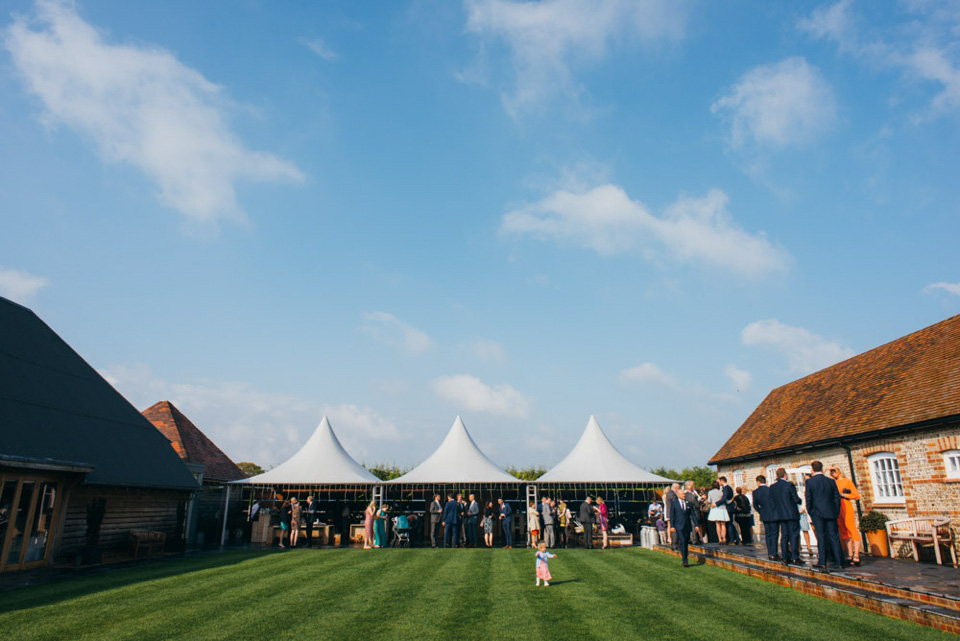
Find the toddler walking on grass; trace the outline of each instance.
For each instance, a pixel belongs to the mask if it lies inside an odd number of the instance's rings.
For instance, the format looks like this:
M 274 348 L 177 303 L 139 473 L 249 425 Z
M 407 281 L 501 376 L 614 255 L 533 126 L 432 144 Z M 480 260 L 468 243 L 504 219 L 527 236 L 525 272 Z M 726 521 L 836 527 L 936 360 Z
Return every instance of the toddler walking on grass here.
M 536 556 L 536 585 L 539 587 L 542 578 L 544 586 L 549 586 L 549 581 L 552 577 L 549 572 L 548 561 L 549 558 L 556 558 L 557 555 L 548 552 L 546 546 L 546 542 L 540 542 Z

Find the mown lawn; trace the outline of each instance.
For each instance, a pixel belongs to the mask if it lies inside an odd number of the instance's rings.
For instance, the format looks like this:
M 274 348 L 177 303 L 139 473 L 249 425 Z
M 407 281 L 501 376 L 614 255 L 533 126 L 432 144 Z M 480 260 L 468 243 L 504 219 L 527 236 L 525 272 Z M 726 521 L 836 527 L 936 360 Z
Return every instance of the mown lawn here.
M 161 639 L 277 641 L 295 639 L 486 640 L 642 639 L 731 641 L 746 640 L 957 640 L 953 635 L 867 613 L 705 565 L 684 569 L 674 557 L 638 549 L 598 551 L 564 550 L 550 563 L 555 582 L 548 588 L 535 588 L 533 552 L 525 550 L 352 550 L 240 551 L 147 565 L 35 587 L 0 592 L 0 637 L 3 641 L 99 639 L 142 641 Z

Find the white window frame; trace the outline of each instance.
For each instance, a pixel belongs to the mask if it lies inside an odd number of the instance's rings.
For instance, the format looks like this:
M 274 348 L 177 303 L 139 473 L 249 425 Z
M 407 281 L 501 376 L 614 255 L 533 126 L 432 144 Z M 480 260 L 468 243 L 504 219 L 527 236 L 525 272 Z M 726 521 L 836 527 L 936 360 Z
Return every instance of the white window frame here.
M 744 486 L 744 469 L 738 469 L 733 471 L 733 488 Z
M 777 479 L 776 474 L 776 470 L 781 466 L 777 464 L 770 464 L 765 469 L 765 477 L 766 475 L 768 485 L 772 485 Z
M 955 449 L 953 450 L 948 450 L 943 452 L 946 479 L 960 479 L 960 450 Z
M 880 452 L 867 457 L 874 494 L 874 502 L 878 504 L 905 504 L 905 496 L 899 462 L 895 453 L 891 452 Z

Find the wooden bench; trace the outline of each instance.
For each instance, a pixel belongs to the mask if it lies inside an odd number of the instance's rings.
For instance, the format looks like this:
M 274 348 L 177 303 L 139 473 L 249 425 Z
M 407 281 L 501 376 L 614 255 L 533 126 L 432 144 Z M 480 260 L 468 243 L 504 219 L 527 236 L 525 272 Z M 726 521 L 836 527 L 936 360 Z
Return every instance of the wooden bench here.
M 957 562 L 953 532 L 950 527 L 950 519 L 914 517 L 910 518 L 891 520 L 886 523 L 886 529 L 889 542 L 890 556 L 894 554 L 894 542 L 906 542 L 911 543 L 914 559 L 919 562 L 919 548 L 929 546 L 934 548 L 937 563 L 942 565 L 943 561 L 940 548 L 943 544 L 949 548 L 953 564 L 956 568 Z
M 149 558 L 154 552 L 154 550 L 158 550 L 162 554 L 165 544 L 165 533 L 159 531 L 139 530 L 130 530 L 129 546 L 132 551 L 133 557 L 137 558 L 141 549 L 145 549 Z

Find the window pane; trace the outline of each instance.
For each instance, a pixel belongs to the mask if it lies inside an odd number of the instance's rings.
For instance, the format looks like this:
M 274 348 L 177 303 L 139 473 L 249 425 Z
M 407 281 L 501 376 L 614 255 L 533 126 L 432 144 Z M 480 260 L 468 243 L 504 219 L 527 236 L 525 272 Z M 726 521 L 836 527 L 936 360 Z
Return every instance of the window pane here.
M 6 561 L 7 565 L 15 565 L 19 564 L 19 560 L 20 552 L 23 546 L 24 534 L 27 524 L 27 517 L 29 509 L 33 496 L 35 481 L 28 481 L 24 480 L 22 484 L 22 488 L 19 502 L 13 515 L 12 522 L 13 530 L 11 534 L 11 541 L 8 556 Z
M 50 535 L 54 508 L 56 503 L 57 483 L 50 481 L 41 482 L 36 498 L 37 502 L 32 523 L 31 534 L 28 544 L 25 562 L 38 561 L 43 560 Z
M 13 508 L 12 504 L 16 490 L 17 484 L 17 480 L 6 480 L 3 485 L 2 491 L 0 491 L 0 547 L 1 549 L 13 512 Z

